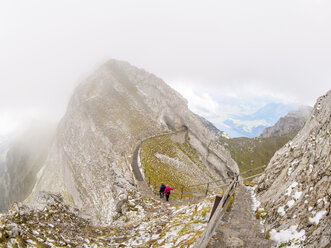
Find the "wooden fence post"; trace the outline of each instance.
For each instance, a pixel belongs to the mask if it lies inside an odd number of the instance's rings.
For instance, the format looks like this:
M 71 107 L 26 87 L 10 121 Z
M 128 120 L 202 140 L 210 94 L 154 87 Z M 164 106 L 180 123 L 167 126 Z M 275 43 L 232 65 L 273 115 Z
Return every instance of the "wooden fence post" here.
M 209 182 L 208 184 L 207 182 L 206 193 L 206 197 L 208 194 Z
M 181 187 L 181 198 L 179 199 L 182 199 L 183 193 L 183 188 L 185 187 Z
M 149 181 L 148 179 L 148 185 L 150 185 L 150 177 L 148 177 Z

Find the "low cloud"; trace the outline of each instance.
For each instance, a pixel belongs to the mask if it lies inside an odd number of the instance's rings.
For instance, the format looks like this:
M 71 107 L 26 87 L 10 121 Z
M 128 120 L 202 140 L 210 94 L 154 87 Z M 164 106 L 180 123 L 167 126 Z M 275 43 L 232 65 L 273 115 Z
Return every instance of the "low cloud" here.
M 286 97 L 271 93 L 267 91 L 245 91 L 244 86 L 242 91 L 222 91 L 222 94 L 213 94 L 206 92 L 201 89 L 197 91 L 190 86 L 190 84 L 180 82 L 176 82 L 171 85 L 174 88 L 182 94 L 188 101 L 189 108 L 194 112 L 204 117 L 210 121 L 222 131 L 227 131 L 232 137 L 243 136 L 253 137 L 259 134 L 263 129 L 265 127 L 273 125 L 278 119 L 286 114 L 290 110 L 296 108 L 299 104 L 291 101 Z
M 178 89 L 189 101 L 190 108 L 195 112 L 222 123 L 231 114 L 249 114 L 270 101 L 274 101 L 313 105 L 318 97 L 330 89 L 331 75 L 331 38 L 330 31 L 331 17 L 330 13 L 331 1 L 324 0 L 318 1 L 305 0 L 297 1 L 280 0 L 276 1 L 247 0 L 229 1 L 180 1 L 170 0 L 163 3 L 149 0 L 133 1 L 126 0 L 120 1 L 104 0 L 96 1 L 49 1 L 37 0 L 23 1 L 14 0 L 0 2 L 0 29 L 1 33 L 0 58 L 0 111 L 16 111 L 24 114 L 37 108 L 37 114 L 30 118 L 58 120 L 64 113 L 71 94 L 76 85 L 100 64 L 111 58 L 125 60 L 158 76 Z M 10 119 L 21 121 L 18 114 L 11 114 Z M 186 90 L 179 90 L 181 83 L 187 84 Z

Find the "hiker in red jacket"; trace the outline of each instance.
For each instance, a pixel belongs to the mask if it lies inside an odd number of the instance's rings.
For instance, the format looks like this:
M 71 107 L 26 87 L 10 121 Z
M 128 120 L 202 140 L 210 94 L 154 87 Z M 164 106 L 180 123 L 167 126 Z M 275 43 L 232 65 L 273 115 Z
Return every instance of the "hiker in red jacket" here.
M 171 188 L 172 187 L 167 186 L 164 191 L 164 193 L 166 196 L 166 201 L 170 200 L 169 199 L 169 197 L 171 192 L 170 191 L 175 189 L 175 187 Z

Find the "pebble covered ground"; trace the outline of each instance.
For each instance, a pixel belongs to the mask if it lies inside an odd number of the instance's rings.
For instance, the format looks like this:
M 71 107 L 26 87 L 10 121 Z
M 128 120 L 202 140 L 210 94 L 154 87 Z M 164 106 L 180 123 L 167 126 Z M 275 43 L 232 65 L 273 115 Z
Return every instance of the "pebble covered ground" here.
M 179 204 L 175 201 L 168 203 L 163 199 L 158 199 L 157 196 L 152 197 L 135 192 L 130 192 L 127 211 L 109 226 L 95 226 L 87 218 L 83 218 L 77 209 L 73 208 L 65 203 L 60 195 L 44 193 L 45 203 L 42 209 L 32 209 L 20 203 L 14 204 L 8 213 L 1 216 L 0 221 L 0 247 L 191 247 L 198 237 L 203 231 L 207 223 L 208 217 L 214 201 L 214 196 L 210 196 L 198 203 L 183 203 Z
M 241 186 L 237 188 L 235 196 L 236 200 L 234 202 L 232 206 L 231 211 L 226 214 L 217 228 L 215 234 L 211 239 L 207 247 L 209 248 L 224 247 L 224 248 L 229 247 L 233 248 L 237 247 L 256 248 L 262 248 L 275 247 L 275 243 L 271 241 L 266 239 L 266 236 L 264 232 L 263 226 L 257 218 L 254 205 L 250 194 L 244 186 Z

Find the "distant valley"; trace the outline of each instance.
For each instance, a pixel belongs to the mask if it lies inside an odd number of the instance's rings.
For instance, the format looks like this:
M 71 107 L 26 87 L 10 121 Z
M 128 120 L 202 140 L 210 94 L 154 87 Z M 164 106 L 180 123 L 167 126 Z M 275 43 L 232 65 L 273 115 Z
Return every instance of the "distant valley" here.
M 308 106 L 303 106 L 295 110 L 291 111 L 286 115 L 278 120 L 274 126 L 266 127 L 260 137 L 249 138 L 245 137 L 227 139 L 223 137 L 220 138 L 220 143 L 230 151 L 232 157 L 237 163 L 241 172 L 267 165 L 275 152 L 296 136 L 300 129 L 302 128 L 309 116 L 312 108 Z M 245 177 L 251 176 L 263 172 L 264 168 L 259 170 L 245 174 Z

